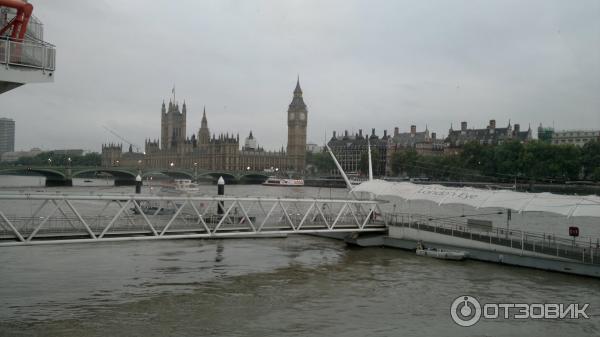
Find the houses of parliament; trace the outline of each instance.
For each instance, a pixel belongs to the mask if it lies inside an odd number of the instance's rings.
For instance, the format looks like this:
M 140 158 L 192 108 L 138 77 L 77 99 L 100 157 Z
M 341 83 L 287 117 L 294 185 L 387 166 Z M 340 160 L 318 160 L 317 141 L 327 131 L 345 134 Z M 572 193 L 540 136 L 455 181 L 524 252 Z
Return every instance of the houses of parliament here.
M 298 79 L 287 114 L 288 136 L 287 149 L 282 148 L 277 151 L 267 151 L 259 147 L 251 131 L 241 148 L 239 134 L 235 135 L 227 133 L 211 134 L 205 110 L 204 109 L 200 127 L 197 133 L 187 138 L 186 127 L 187 107 L 185 101 L 180 109 L 179 105 L 171 100 L 167 105 L 163 102 L 161 112 L 161 135 L 160 140 L 145 140 L 145 154 L 134 153 L 130 145 L 129 152 L 123 152 L 121 144 L 106 144 L 102 146 L 102 165 L 106 167 L 113 166 L 135 166 L 143 162 L 144 168 L 157 168 L 161 169 L 180 168 L 231 171 L 261 171 L 265 169 L 276 169 L 287 172 L 302 172 L 305 166 L 307 119 L 307 109 L 303 99 L 303 93 Z

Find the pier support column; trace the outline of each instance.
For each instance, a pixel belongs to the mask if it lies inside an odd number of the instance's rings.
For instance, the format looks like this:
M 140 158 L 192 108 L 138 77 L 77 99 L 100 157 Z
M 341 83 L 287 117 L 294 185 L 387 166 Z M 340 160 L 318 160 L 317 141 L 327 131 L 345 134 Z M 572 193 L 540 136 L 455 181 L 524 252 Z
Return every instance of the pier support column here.
M 218 189 L 218 195 L 224 195 L 225 185 L 225 181 L 222 176 L 220 176 L 217 183 Z M 217 214 L 221 215 L 224 214 L 224 202 L 225 201 L 222 200 L 218 201 L 218 205 Z
M 73 186 L 72 177 L 72 171 L 70 163 L 71 163 L 71 158 L 68 158 L 68 165 L 66 169 L 65 180 L 64 186 Z
M 142 178 L 140 174 L 139 173 L 136 177 L 135 192 L 136 194 L 140 194 L 141 193 L 142 183 Z

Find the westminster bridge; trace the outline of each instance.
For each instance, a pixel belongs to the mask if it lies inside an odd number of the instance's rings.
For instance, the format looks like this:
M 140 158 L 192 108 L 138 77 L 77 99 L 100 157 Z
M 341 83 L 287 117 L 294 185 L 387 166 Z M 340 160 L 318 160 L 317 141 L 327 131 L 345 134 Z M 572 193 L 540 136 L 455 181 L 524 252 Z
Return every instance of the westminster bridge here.
M 144 179 L 151 178 L 183 179 L 198 180 L 211 180 L 216 181 L 219 177 L 223 177 L 227 184 L 246 183 L 258 183 L 262 182 L 268 178 L 269 172 L 249 170 L 245 171 L 203 170 L 198 168 L 194 169 L 187 169 L 183 168 L 177 169 L 172 168 L 168 169 L 153 168 L 125 167 L 116 166 L 112 167 L 76 166 L 71 167 L 65 166 L 0 166 L 0 175 L 43 176 L 46 178 L 46 186 L 71 186 L 74 178 L 90 178 L 109 177 L 115 180 L 115 185 L 126 185 L 135 184 L 135 179 L 138 174 Z

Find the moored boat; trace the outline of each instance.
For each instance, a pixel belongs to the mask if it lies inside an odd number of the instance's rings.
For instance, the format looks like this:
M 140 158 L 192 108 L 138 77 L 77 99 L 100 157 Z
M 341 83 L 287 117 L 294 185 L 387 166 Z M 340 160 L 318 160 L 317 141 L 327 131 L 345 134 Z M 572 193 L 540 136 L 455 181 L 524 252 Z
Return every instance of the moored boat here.
M 460 251 L 446 250 L 434 248 L 424 248 L 420 241 L 418 243 L 416 249 L 416 255 L 448 260 L 462 260 L 466 258 L 468 254 L 466 251 Z
M 467 253 L 463 251 L 448 251 L 440 249 L 417 249 L 416 254 L 420 256 L 432 257 L 435 258 L 449 260 L 462 260 L 467 257 Z
M 201 185 L 194 183 L 189 179 L 176 179 L 171 183 L 160 185 L 159 193 L 174 194 L 193 194 L 201 192 Z
M 269 186 L 304 186 L 304 180 L 302 179 L 289 179 L 273 177 L 269 177 L 262 185 Z

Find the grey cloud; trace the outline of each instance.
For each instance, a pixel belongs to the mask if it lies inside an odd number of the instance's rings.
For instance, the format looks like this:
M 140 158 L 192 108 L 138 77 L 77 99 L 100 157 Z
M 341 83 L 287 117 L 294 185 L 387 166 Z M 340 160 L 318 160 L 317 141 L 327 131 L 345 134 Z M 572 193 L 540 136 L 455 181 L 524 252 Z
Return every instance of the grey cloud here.
M 17 120 L 17 147 L 24 149 L 40 145 L 45 148 L 76 147 L 99 150 L 101 142 L 118 141 L 101 127 L 106 124 L 140 145 L 145 138 L 159 138 L 160 103 L 168 98 L 175 83 L 178 99 L 188 102 L 188 134 L 198 131 L 203 105 L 207 106 L 210 130 L 239 133 L 243 138 L 251 128 L 262 146 L 274 149 L 286 144 L 286 112 L 298 72 L 309 109 L 309 140 L 322 143 L 325 131 L 340 130 L 408 128 L 413 123 L 445 135 L 450 124 L 466 120 L 473 126 L 482 126 L 494 117 L 502 125 L 510 119 L 523 125 L 554 124 L 559 128 L 600 128 L 600 3 L 596 1 L 186 1 L 182 2 L 113 1 L 66 1 L 34 2 L 34 12 L 45 24 L 46 39 L 57 45 L 58 55 L 55 83 L 28 85 L 1 95 L 2 115 Z

